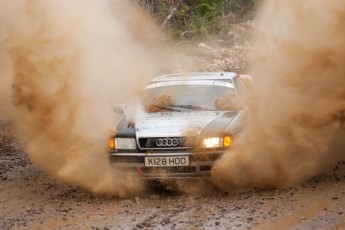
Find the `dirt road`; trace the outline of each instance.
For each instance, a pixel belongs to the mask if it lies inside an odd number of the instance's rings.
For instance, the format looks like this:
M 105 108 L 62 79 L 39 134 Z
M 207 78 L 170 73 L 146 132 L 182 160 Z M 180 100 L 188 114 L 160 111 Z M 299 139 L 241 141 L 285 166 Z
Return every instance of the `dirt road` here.
M 41 171 L 36 165 L 32 164 L 19 144 L 13 139 L 12 127 L 7 125 L 6 121 L 2 118 L 0 126 L 0 229 L 172 229 L 345 229 L 345 161 L 331 167 L 322 174 L 301 185 L 292 188 L 242 191 L 234 191 L 230 193 L 219 191 L 208 184 L 209 190 L 203 194 L 184 194 L 175 190 L 168 190 L 157 186 L 150 189 L 139 197 L 133 197 L 125 199 L 95 195 L 81 188 L 58 181 Z M 243 61 L 249 47 L 235 44 L 231 48 L 223 49 L 220 45 L 215 51 L 213 46 L 199 44 L 194 51 L 200 60 L 199 66 L 206 66 L 208 71 L 235 69 L 244 69 L 246 65 Z M 203 182 L 195 181 L 188 181 L 188 186 L 192 187 Z M 227 57 L 242 57 L 235 60 Z M 233 53 L 225 51 L 230 49 Z
M 0 229 L 147 229 L 273 229 L 345 229 L 345 162 L 340 163 L 304 184 L 292 188 L 242 191 L 235 191 L 231 193 L 225 193 L 212 188 L 208 193 L 187 195 L 176 191 L 153 188 L 141 196 L 124 199 L 113 197 L 96 196 L 81 188 L 60 182 L 39 170 L 36 165 L 31 163 L 21 148 L 19 144 L 14 141 L 2 126 L 1 132 L 0 159 Z M 192 182 L 189 186 L 194 186 Z

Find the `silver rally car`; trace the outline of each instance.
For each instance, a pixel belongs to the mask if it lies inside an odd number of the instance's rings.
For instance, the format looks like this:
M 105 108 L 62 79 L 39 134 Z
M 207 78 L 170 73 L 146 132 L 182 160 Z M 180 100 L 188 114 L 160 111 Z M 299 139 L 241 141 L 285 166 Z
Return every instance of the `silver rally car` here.
M 245 101 L 252 95 L 252 86 L 250 76 L 237 74 L 232 72 L 205 72 L 201 73 L 173 74 L 156 77 L 147 85 L 141 97 L 141 103 L 145 112 L 133 121 L 129 121 L 125 115 L 117 125 L 114 135 L 109 138 L 109 159 L 119 171 L 127 173 L 133 173 L 140 177 L 148 179 L 167 178 L 187 178 L 205 176 L 209 174 L 215 161 L 228 151 L 231 147 L 232 143 L 241 132 L 245 124 L 246 105 Z

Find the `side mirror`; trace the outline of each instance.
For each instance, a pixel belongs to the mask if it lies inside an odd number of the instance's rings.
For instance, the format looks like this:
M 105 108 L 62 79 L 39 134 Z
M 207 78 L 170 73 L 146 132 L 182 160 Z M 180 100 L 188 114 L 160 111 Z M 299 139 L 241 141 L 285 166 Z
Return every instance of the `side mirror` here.
M 125 104 L 117 104 L 115 105 L 114 105 L 113 109 L 115 113 L 124 113 L 125 111 Z

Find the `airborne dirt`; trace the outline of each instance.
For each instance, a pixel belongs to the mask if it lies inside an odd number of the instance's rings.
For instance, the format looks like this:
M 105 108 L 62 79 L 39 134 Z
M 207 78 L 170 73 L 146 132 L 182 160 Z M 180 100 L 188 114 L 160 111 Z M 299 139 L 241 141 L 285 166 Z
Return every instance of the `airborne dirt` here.
M 22 144 L 17 142 L 13 137 L 13 126 L 5 119 L 1 119 L 0 171 L 0 229 L 154 229 L 275 229 L 343 229 L 345 225 L 345 161 L 332 166 L 322 174 L 300 185 L 289 188 L 277 189 L 243 190 L 225 193 L 217 190 L 210 185 L 208 191 L 200 194 L 199 182 L 193 181 L 187 182 L 191 194 L 187 194 L 157 186 L 138 196 L 123 198 L 95 195 L 83 188 L 56 180 L 39 169 L 36 164 L 32 164 L 22 148 Z M 191 47 L 191 51 L 199 58 L 199 65 L 204 66 L 205 70 L 224 70 L 223 67 L 243 69 L 247 64 L 243 61 L 249 48 L 247 43 L 233 43 L 226 46 L 221 42 L 199 44 Z M 231 50 L 231 55 L 225 50 Z
M 187 195 L 174 191 L 165 190 L 158 187 L 153 188 L 146 193 L 139 196 L 122 199 L 114 197 L 97 196 L 79 187 L 58 181 L 44 173 L 36 165 L 31 163 L 22 149 L 20 143 L 16 143 L 12 137 L 11 125 L 1 120 L 0 167 L 0 229 L 147 229 L 207 229 L 211 228 L 220 229 L 345 229 L 345 161 L 331 167 L 322 174 L 301 185 L 292 188 L 260 190 L 247 190 L 225 193 L 214 190 L 206 194 L 199 194 Z M 192 188 L 194 181 L 189 184 Z
M 110 177 L 114 174 L 107 174 L 107 185 L 114 186 L 115 190 L 110 189 L 116 197 L 97 195 L 74 184 L 78 184 L 94 191 L 109 190 L 97 184 L 104 185 L 97 173 L 99 164 L 80 164 L 80 160 L 75 162 L 77 166 L 83 165 L 82 171 L 67 170 L 68 177 L 74 185 L 63 182 L 42 171 L 42 164 L 36 159 L 36 164 L 31 163 L 35 158 L 30 159 L 22 146 L 29 147 L 13 138 L 13 126 L 2 116 L 0 107 L 0 181 L 0 229 L 134 229 L 138 228 L 179 229 L 205 229 L 209 228 L 230 229 L 345 229 L 345 162 L 335 163 L 320 174 L 301 184 L 281 189 L 232 190 L 226 187 L 225 191 L 219 191 L 209 184 L 200 185 L 199 181 L 189 181 L 179 185 L 186 193 L 165 189 L 161 187 L 154 187 L 131 197 L 130 188 L 127 188 L 127 181 L 116 185 L 108 182 L 116 182 L 118 178 Z M 190 53 L 197 57 L 197 70 L 222 71 L 243 70 L 246 66 L 247 54 L 249 47 L 244 38 L 239 41 L 221 41 L 200 43 L 189 48 Z M 44 141 L 35 146 L 43 157 L 52 152 L 48 150 L 48 141 Z M 15 40 L 11 47 L 27 47 L 29 51 L 33 47 L 24 40 Z M 145 75 L 150 75 L 158 71 L 152 66 Z M 182 64 L 184 59 L 189 60 L 190 56 L 182 56 L 178 58 Z M 65 144 L 67 136 L 63 132 L 61 143 Z M 135 52 L 128 59 L 142 57 Z M 123 194 L 122 189 L 129 198 L 117 198 Z M 230 175 L 227 170 L 222 170 L 222 176 L 226 175 Z M 40 137 L 42 129 L 36 129 L 36 134 Z M 45 120 L 38 116 L 34 120 L 40 122 Z M 45 55 L 39 52 L 38 56 L 44 60 Z M 107 108 L 102 114 L 108 112 L 109 105 L 101 105 Z M 89 86 L 94 86 L 94 81 L 90 78 Z M 48 103 L 48 109 L 58 108 Z M 77 93 L 80 85 L 76 84 L 74 89 Z M 59 156 L 59 149 L 51 148 Z M 81 43 L 82 48 L 88 47 L 86 43 Z M 76 108 L 73 102 L 70 106 L 72 110 Z M 114 68 L 118 71 L 122 62 Z M 123 71 L 126 72 L 131 66 L 126 66 Z M 33 21 L 40 24 L 46 20 Z M 41 82 L 37 81 L 37 87 L 42 86 Z M 49 166 L 58 166 L 49 161 Z M 75 45 L 79 45 L 79 39 L 76 39 Z M 139 53 L 146 53 L 139 47 Z M 113 73 L 114 69 L 110 69 L 109 76 Z M 98 68 L 90 68 L 98 73 Z M 258 169 L 266 168 L 266 164 Z M 94 31 L 86 30 L 87 34 Z M 46 76 L 44 70 L 41 76 Z M 24 56 L 30 52 L 23 52 Z M 24 118 L 20 112 L 20 119 Z M 203 191 L 199 188 L 208 188 Z M 23 95 L 29 92 L 23 91 Z M 32 135 L 26 137 L 31 139 Z

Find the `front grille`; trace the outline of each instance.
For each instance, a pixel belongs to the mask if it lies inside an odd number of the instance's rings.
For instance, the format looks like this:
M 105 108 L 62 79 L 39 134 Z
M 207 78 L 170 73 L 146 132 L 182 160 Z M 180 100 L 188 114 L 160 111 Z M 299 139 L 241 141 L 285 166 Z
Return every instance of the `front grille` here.
M 143 149 L 174 149 L 178 148 L 179 149 L 183 149 L 188 148 L 188 141 L 191 141 L 192 138 L 180 137 L 151 137 L 149 138 L 139 138 L 139 147 Z
M 168 173 L 166 174 L 177 173 L 192 173 L 196 172 L 196 167 L 189 166 L 187 167 L 150 167 L 141 167 L 142 173 L 147 174 L 161 174 Z

